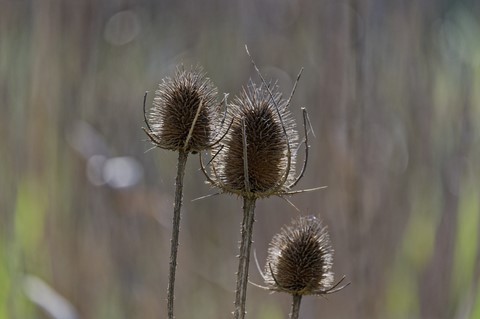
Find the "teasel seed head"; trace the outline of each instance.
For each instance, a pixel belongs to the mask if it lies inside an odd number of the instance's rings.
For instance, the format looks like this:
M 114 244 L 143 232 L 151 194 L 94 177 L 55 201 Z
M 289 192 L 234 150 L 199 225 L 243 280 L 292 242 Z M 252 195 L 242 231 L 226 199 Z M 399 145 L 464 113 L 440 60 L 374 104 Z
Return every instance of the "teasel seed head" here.
M 288 108 L 287 101 L 282 98 L 280 93 L 274 90 L 269 92 L 264 85 L 257 86 L 254 82 L 250 82 L 247 88 L 244 88 L 240 95 L 234 98 L 233 102 L 229 105 L 229 116 L 232 123 L 228 132 L 216 149 L 218 153 L 212 163 L 214 174 L 213 179 L 214 185 L 220 187 L 224 191 L 247 197 L 260 198 L 281 194 L 289 190 L 289 186 L 295 178 L 295 150 L 297 146 L 298 137 L 292 117 Z M 248 171 L 248 179 L 245 183 L 246 167 Z M 248 160 L 245 166 L 244 160 L 245 154 Z M 246 141 L 246 150 L 243 146 Z
M 293 295 L 319 295 L 328 293 L 334 288 L 332 267 L 333 263 L 333 249 L 331 245 L 327 228 L 323 226 L 320 220 L 313 216 L 301 217 L 292 221 L 292 225 L 283 228 L 271 241 L 268 251 L 267 263 L 265 267 L 264 279 L 269 290 L 289 293 Z
M 146 122 L 148 129 L 144 129 L 152 141 L 158 147 L 175 151 L 197 152 L 208 149 L 213 142 L 213 137 L 218 121 L 218 114 L 217 89 L 199 66 L 186 71 L 182 66 L 178 66 L 174 78 L 164 78 L 155 93 L 152 109 Z

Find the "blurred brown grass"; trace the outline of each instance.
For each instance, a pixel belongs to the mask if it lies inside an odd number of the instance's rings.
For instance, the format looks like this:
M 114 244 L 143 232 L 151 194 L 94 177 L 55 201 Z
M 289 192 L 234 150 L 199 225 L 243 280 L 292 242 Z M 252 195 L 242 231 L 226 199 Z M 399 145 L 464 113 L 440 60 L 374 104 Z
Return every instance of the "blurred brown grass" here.
M 221 92 L 238 93 L 249 77 L 258 80 L 243 49 L 246 43 L 267 78 L 278 79 L 284 94 L 288 94 L 299 68 L 306 67 L 292 105 L 298 122 L 301 118 L 300 107 L 307 107 L 314 129 L 309 168 L 300 188 L 328 185 L 328 189 L 292 198 L 304 213 L 320 215 L 329 227 L 336 253 L 334 269 L 337 275 L 346 274 L 352 285 L 327 300 L 305 297 L 302 309 L 303 318 L 480 318 L 480 249 L 478 234 L 480 223 L 480 67 L 480 6 L 474 1 L 245 1 L 118 1 L 2 0 L 0 10 L 0 318 L 53 318 L 60 315 L 45 311 L 54 299 L 66 301 L 76 310 L 63 312 L 83 318 L 158 318 L 164 315 L 175 154 L 159 150 L 145 151 L 150 147 L 142 131 L 142 100 L 145 90 L 153 91 L 163 77 L 171 75 L 176 64 L 202 65 Z M 188 163 L 176 293 L 177 318 L 229 318 L 232 307 L 241 204 L 235 197 L 219 196 L 195 202 L 189 200 L 210 193 L 194 159 Z M 271 237 L 298 212 L 278 198 L 258 203 L 254 247 L 262 265 Z M 253 286 L 249 288 L 248 313 L 251 318 L 284 318 L 288 312 L 289 296 L 269 295 Z M 261 282 L 253 264 L 251 281 Z

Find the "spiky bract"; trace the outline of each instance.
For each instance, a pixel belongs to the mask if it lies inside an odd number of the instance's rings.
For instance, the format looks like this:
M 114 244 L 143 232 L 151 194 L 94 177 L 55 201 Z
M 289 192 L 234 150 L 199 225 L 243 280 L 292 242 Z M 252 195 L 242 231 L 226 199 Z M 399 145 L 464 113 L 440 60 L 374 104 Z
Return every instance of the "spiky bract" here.
M 264 86 L 257 86 L 251 81 L 248 86 L 233 101 L 229 106 L 229 115 L 232 121 L 231 127 L 221 144 L 219 152 L 213 163 L 214 174 L 213 178 L 218 186 L 227 192 L 249 197 L 260 198 L 279 194 L 288 190 L 288 186 L 293 181 L 295 172 L 295 154 L 298 137 L 293 120 L 286 104 L 286 100 L 282 99 L 281 94 L 275 91 L 272 92 L 273 98 Z M 246 152 L 248 172 L 248 190 L 245 181 L 244 148 L 244 140 L 246 140 Z
M 266 267 L 265 268 L 265 281 L 268 288 L 273 291 L 278 291 L 285 292 L 296 295 L 317 295 L 322 294 L 329 290 L 333 285 L 333 274 L 332 270 L 333 260 L 333 249 L 330 243 L 329 235 L 326 228 L 322 224 L 320 220 L 312 216 L 308 216 L 293 220 L 292 225 L 283 228 L 272 240 L 269 247 Z
M 149 116 L 149 122 L 151 125 L 151 131 L 149 135 L 156 146 L 166 149 L 177 151 L 198 152 L 209 148 L 213 141 L 212 132 L 214 132 L 216 124 L 218 118 L 217 89 L 199 67 L 190 70 L 186 70 L 182 67 L 178 67 L 174 78 L 164 78 L 156 91 L 152 110 Z M 193 124 L 194 124 L 187 146 L 185 147 L 188 135 Z M 201 108 L 196 119 L 195 119 L 199 106 Z

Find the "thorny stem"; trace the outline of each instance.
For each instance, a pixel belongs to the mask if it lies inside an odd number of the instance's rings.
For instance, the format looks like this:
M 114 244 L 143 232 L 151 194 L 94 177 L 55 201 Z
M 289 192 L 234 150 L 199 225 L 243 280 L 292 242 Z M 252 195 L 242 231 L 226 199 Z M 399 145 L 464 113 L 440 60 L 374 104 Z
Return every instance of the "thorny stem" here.
M 177 261 L 177 256 L 179 240 L 180 221 L 180 217 L 183 193 L 183 181 L 185 173 L 185 169 L 188 156 L 188 152 L 180 149 L 178 158 L 176 182 L 175 197 L 172 231 L 169 276 L 167 299 L 168 319 L 174 319 L 174 297 L 175 277 Z
M 290 319 L 297 319 L 299 318 L 299 314 L 302 296 L 302 295 L 293 294 L 292 306 L 290 315 Z
M 246 294 L 248 282 L 248 272 L 253 231 L 255 203 L 255 199 L 244 197 L 244 205 L 243 207 L 244 215 L 241 228 L 241 239 L 239 259 L 239 265 L 237 275 L 235 306 L 234 317 L 236 319 L 242 319 L 245 317 L 246 299 Z

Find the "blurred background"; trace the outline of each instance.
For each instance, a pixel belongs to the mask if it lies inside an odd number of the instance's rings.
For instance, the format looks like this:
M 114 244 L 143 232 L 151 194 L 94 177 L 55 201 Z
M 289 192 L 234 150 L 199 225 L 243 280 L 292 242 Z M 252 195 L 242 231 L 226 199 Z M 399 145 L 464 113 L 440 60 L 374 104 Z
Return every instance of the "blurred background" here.
M 301 124 L 301 107 L 307 107 L 314 131 L 307 172 L 298 189 L 329 185 L 325 190 L 301 194 L 291 198 L 301 213 L 279 198 L 258 201 L 253 246 L 262 267 L 271 237 L 298 214 L 316 214 L 328 225 L 336 253 L 334 269 L 337 279 L 345 274 L 352 285 L 329 298 L 304 297 L 301 318 L 480 318 L 480 10 L 479 1 L 431 0 L 360 0 L 130 1 L 0 0 L 0 319 L 59 318 L 165 318 L 169 247 L 176 154 L 151 147 L 141 129 L 143 92 L 150 91 L 148 107 L 160 79 L 173 74 L 176 64 L 202 65 L 214 83 L 232 98 L 250 78 L 259 81 L 244 50 L 246 44 L 267 79 L 278 79 L 281 91 L 288 96 L 300 67 L 305 69 L 291 106 L 297 122 Z M 176 289 L 176 318 L 230 318 L 233 306 L 242 201 L 232 196 L 222 195 L 194 202 L 190 200 L 215 192 L 204 183 L 195 155 L 188 162 Z M 275 319 L 288 317 L 290 297 L 249 286 L 247 305 L 249 318 Z M 252 261 L 250 280 L 262 285 L 262 278 Z

